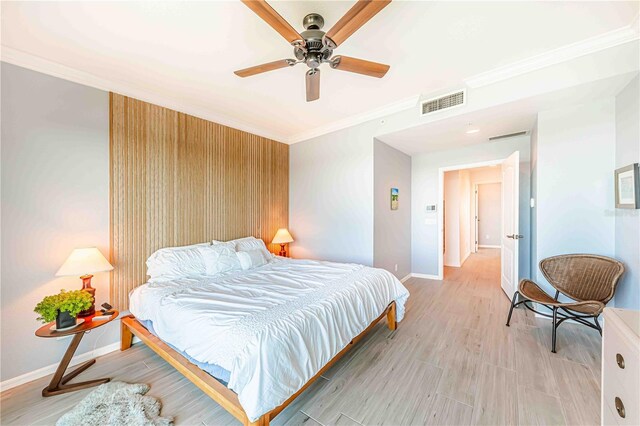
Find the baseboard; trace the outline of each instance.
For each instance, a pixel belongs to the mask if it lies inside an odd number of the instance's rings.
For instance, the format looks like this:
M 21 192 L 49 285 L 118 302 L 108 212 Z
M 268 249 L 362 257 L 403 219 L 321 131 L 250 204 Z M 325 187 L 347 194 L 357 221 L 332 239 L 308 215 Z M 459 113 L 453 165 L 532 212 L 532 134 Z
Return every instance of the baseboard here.
M 56 370 L 59 364 L 55 363 L 41 368 L 4 381 L 0 382 L 0 393 L 10 389 L 54 373 Z M 96 357 L 101 356 L 116 351 L 120 349 L 120 341 L 77 355 L 71 359 L 70 367 L 87 361 Z
M 402 283 L 406 282 L 408 279 L 412 277 L 412 274 L 410 273 L 408 274 L 403 278 L 399 281 Z
M 499 248 L 497 249 L 501 248 L 501 245 L 478 245 L 478 248 Z
M 441 280 L 441 278 L 437 275 L 428 274 L 416 273 L 411 273 L 410 276 L 412 277 L 425 279 L 436 280 Z
M 462 257 L 460 264 L 460 268 L 463 265 L 470 255 L 472 253 L 468 252 Z

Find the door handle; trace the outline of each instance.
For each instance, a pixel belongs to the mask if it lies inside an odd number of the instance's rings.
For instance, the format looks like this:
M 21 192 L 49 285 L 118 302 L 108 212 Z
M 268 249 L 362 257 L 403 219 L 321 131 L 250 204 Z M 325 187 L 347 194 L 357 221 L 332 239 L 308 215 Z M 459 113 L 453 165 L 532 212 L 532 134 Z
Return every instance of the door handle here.
M 525 237 L 522 235 L 516 234 L 512 234 L 510 235 L 506 235 L 507 238 L 514 239 L 521 239 Z

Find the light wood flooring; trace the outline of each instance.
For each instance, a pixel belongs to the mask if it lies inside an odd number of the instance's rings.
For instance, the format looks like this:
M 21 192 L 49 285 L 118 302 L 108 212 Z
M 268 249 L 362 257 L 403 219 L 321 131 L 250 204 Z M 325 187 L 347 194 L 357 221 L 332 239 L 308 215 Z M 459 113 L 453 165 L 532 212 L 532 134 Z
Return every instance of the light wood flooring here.
M 411 293 L 405 318 L 396 332 L 390 332 L 383 321 L 341 360 L 271 423 L 278 425 L 415 425 L 518 424 L 523 425 L 556 424 L 597 425 L 600 420 L 600 336 L 593 330 L 566 323 L 559 329 L 557 355 L 550 352 L 550 322 L 532 317 L 531 312 L 521 309 L 515 310 L 511 328 L 504 326 L 510 302 L 499 287 L 499 251 L 486 248 L 471 256 L 461 268 L 446 268 L 444 282 L 411 278 L 406 284 Z M 177 425 L 235 425 L 239 423 L 145 346 L 138 344 L 128 351 L 112 353 L 98 359 L 97 364 L 81 375 L 79 380 L 108 376 L 116 380 L 151 384 L 150 395 L 160 398 L 163 404 L 162 415 L 174 417 Z M 44 378 L 1 393 L 1 424 L 51 424 L 87 394 L 89 390 L 48 398 L 41 397 L 40 392 L 50 378 Z

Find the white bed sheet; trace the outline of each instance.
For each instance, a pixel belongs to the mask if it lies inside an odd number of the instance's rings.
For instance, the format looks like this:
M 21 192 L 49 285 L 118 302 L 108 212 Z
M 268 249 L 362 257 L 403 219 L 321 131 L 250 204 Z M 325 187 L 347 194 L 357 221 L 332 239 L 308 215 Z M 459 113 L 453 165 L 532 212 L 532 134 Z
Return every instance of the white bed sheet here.
M 396 301 L 397 321 L 402 320 L 409 291 L 388 271 L 358 265 L 306 260 L 279 258 L 260 268 L 213 277 L 199 277 L 160 283 L 145 284 L 135 289 L 130 295 L 130 311 L 140 320 L 151 320 L 159 337 L 200 362 L 216 364 L 230 372 L 229 388 L 236 392 L 247 415 L 253 421 L 281 404 L 297 391 L 356 336 L 381 314 L 391 301 Z

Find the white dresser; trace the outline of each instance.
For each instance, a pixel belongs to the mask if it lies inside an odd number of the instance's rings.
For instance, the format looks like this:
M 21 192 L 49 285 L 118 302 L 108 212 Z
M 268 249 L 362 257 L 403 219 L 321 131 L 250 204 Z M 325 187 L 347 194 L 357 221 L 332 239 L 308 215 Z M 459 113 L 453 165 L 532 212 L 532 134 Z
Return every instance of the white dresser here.
M 640 312 L 636 311 L 612 308 L 605 308 L 604 313 L 602 371 L 602 395 L 601 408 L 603 425 L 640 425 Z

